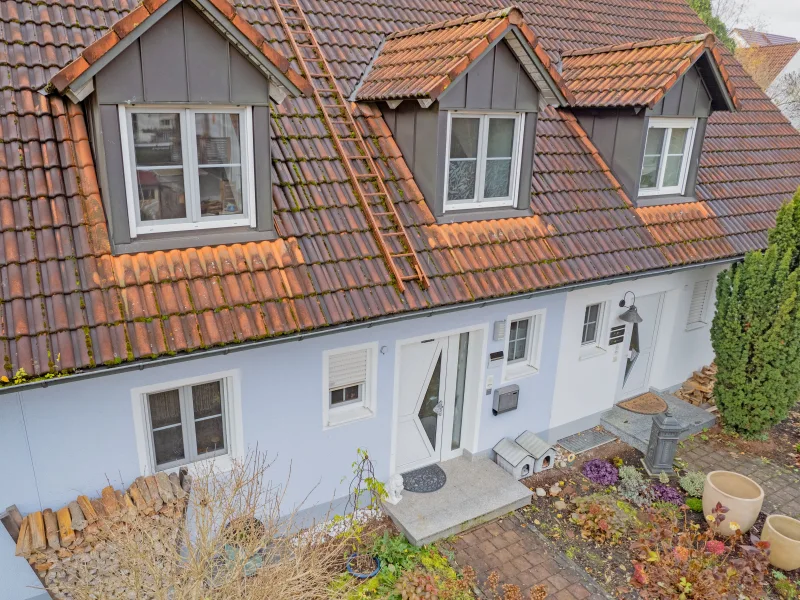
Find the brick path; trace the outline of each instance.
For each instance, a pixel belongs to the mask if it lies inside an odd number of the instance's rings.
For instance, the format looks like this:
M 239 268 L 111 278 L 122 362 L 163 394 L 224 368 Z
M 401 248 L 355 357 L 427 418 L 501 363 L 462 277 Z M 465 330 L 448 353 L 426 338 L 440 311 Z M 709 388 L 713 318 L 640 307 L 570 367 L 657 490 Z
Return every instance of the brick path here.
M 551 549 L 539 533 L 525 526 L 517 514 L 483 525 L 459 536 L 453 544 L 457 563 L 461 566 L 471 566 L 477 574 L 480 591 L 488 597 L 492 597 L 485 583 L 489 572 L 496 571 L 500 577 L 500 584 L 516 584 L 521 588 L 524 598 L 528 598 L 528 590 L 535 585 L 546 585 L 549 593 L 547 597 L 559 600 L 604 600 L 609 598 L 594 581 L 575 564 L 560 553 Z
M 685 442 L 676 455 L 688 464 L 688 468 L 705 472 L 716 470 L 734 471 L 749 477 L 761 485 L 765 493 L 765 498 L 763 511 L 768 514 L 779 513 L 800 519 L 800 476 L 779 465 L 764 461 L 759 457 L 743 455 L 736 451 L 727 449 L 715 443 L 704 442 L 696 437 Z

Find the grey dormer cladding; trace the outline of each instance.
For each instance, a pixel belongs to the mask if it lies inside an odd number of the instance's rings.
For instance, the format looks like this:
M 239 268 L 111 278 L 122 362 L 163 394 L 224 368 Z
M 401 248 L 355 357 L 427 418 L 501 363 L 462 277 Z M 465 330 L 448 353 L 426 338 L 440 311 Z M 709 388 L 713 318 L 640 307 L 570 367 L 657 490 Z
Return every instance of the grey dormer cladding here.
M 176 6 L 97 73 L 94 82 L 95 91 L 86 101 L 86 105 L 99 181 L 108 219 L 113 249 L 118 253 L 263 240 L 274 237 L 271 194 L 270 103 L 270 81 L 257 69 L 188 2 Z M 153 104 L 244 105 L 253 106 L 255 196 L 256 200 L 256 228 L 233 228 L 143 236 L 132 239 L 130 233 L 121 144 L 118 104 L 133 105 L 140 103 Z
M 573 109 L 578 120 L 627 194 L 638 206 L 659 205 L 686 202 L 694 200 L 700 158 L 707 122 L 712 110 L 713 98 L 698 69 L 699 62 L 676 82 L 662 100 L 651 109 L 637 108 L 607 108 Z M 684 194 L 680 196 L 650 196 L 639 198 L 639 186 L 649 118 L 662 117 L 696 117 L 698 121 L 689 167 Z
M 463 75 L 453 84 L 429 108 L 423 108 L 415 101 L 403 101 L 395 110 L 381 103 L 384 118 L 433 214 L 443 223 L 468 218 L 473 220 L 483 214 L 488 218 L 495 218 L 500 215 L 517 215 L 529 212 L 537 118 L 541 98 L 538 88 L 502 37 L 467 69 Z M 447 111 L 460 109 L 482 111 L 518 111 L 526 114 L 523 138 L 519 192 L 516 208 L 444 213 L 444 196 L 447 137 Z

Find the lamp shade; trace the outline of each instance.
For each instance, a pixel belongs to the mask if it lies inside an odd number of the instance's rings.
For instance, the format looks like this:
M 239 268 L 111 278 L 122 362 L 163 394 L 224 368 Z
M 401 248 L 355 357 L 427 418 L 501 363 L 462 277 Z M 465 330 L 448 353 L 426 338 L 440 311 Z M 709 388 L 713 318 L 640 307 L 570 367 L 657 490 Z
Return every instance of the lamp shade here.
M 618 318 L 622 321 L 628 323 L 640 323 L 644 320 L 642 318 L 638 313 L 638 311 L 635 305 L 632 305 Z

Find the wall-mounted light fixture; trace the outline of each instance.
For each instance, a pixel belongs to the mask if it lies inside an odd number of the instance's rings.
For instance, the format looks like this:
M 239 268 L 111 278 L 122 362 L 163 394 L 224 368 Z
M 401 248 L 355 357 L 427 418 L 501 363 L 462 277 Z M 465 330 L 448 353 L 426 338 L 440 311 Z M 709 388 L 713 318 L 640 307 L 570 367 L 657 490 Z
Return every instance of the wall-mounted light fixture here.
M 638 311 L 635 305 L 635 294 L 630 291 L 626 291 L 622 299 L 619 303 L 619 306 L 623 308 L 627 306 L 626 300 L 629 293 L 633 298 L 633 299 L 629 306 L 628 310 L 618 317 L 620 320 L 626 323 L 640 323 L 644 320 L 642 318 L 638 313 Z

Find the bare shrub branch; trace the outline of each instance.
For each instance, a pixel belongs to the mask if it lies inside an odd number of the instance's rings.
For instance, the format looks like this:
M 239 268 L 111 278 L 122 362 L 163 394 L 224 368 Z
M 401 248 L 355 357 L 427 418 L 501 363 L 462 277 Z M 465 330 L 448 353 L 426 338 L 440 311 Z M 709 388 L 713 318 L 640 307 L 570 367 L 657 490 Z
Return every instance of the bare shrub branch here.
M 336 531 L 316 531 L 315 535 L 297 535 L 297 509 L 282 515 L 286 485 L 272 485 L 266 475 L 270 465 L 265 454 L 254 452 L 241 461 L 234 461 L 232 469 L 225 473 L 216 473 L 212 465 L 204 466 L 195 474 L 185 516 L 177 518 L 158 514 L 148 516 L 139 514 L 107 533 L 98 551 L 106 556 L 105 568 L 98 569 L 95 562 L 87 559 L 75 567 L 70 583 L 60 585 L 66 592 L 62 597 L 78 600 L 104 600 L 110 598 L 129 600 L 276 600 L 281 599 L 312 600 L 342 596 L 348 591 L 339 586 L 333 592 L 330 583 L 343 572 L 346 559 L 357 543 L 357 532 L 364 528 L 352 526 L 352 516 L 336 522 Z

